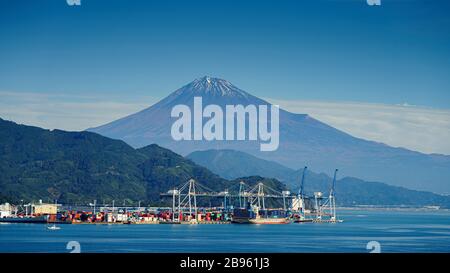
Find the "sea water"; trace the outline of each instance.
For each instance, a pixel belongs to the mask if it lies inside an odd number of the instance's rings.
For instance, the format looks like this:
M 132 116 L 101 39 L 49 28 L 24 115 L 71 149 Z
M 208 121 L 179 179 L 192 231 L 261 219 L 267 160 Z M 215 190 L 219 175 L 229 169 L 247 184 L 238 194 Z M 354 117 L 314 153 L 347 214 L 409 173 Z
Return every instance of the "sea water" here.
M 369 252 L 368 243 L 374 241 L 381 252 L 450 252 L 450 211 L 444 210 L 433 211 L 409 210 L 339 210 L 339 215 L 344 223 L 311 223 L 280 225 L 241 225 L 237 224 L 219 225 L 60 225 L 61 230 L 49 230 L 45 224 L 0 224 L 0 252 L 70 252 L 72 248 L 67 247 L 69 242 L 79 244 L 81 252 L 223 252 L 227 253 L 252 252 Z

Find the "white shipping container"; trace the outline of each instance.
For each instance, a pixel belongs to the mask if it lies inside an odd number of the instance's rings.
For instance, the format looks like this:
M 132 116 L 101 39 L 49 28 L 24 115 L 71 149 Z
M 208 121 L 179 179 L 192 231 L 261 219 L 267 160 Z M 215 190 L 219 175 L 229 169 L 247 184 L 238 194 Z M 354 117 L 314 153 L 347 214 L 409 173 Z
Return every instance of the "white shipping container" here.
M 128 216 L 125 214 L 117 214 L 116 218 L 117 220 L 117 222 L 126 222 L 128 220 Z

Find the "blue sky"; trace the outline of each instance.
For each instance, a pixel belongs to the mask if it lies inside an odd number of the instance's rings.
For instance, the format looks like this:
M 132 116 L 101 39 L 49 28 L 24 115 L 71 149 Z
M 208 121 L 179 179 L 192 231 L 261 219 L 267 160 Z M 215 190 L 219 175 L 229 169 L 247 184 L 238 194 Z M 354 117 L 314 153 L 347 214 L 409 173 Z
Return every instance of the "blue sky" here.
M 199 0 L 163 1 L 83 0 L 80 7 L 69 7 L 64 0 L 17 1 L 1 1 L 0 12 L 0 89 L 14 91 L 115 94 L 162 96 L 197 77 L 208 75 L 225 78 L 259 96 L 277 96 L 281 98 L 365 101 L 396 104 L 405 102 L 416 105 L 450 108 L 450 30 L 449 1 L 384 0 L 381 7 L 369 7 L 364 0 L 308 1 L 203 1 Z
M 266 0 L 222 1 L 188 0 L 172 1 L 82 0 L 82 6 L 68 6 L 65 0 L 15 1 L 0 0 L 0 93 L 9 107 L 20 109 L 24 107 L 24 99 L 51 98 L 52 103 L 41 102 L 47 109 L 60 103 L 93 102 L 123 103 L 128 101 L 134 105 L 112 107 L 102 118 L 79 116 L 85 122 L 77 127 L 61 126 L 63 129 L 79 129 L 96 125 L 87 123 L 91 119 L 98 123 L 107 121 L 106 116 L 117 117 L 151 103 L 198 77 L 208 75 L 226 79 L 256 96 L 284 101 L 293 100 L 370 103 L 394 105 L 405 104 L 431 108 L 450 109 L 450 0 L 383 0 L 379 8 L 367 5 L 365 0 L 300 0 L 270 1 Z M 61 109 L 51 117 L 26 108 L 19 117 L 14 111 L 0 111 L 0 116 L 47 127 L 60 126 L 54 119 L 65 114 Z M 30 111 L 28 119 L 25 110 Z

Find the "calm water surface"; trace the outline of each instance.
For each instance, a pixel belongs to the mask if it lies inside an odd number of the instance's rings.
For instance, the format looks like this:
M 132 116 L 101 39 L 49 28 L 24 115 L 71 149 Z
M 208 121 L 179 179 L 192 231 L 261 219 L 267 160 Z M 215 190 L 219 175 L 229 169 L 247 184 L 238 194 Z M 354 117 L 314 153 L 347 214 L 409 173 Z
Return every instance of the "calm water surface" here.
M 374 211 L 352 210 L 340 210 L 340 217 L 345 223 L 333 224 L 316 224 L 310 223 L 282 225 L 94 225 L 60 225 L 60 230 L 48 230 L 44 224 L 0 224 L 0 252 L 70 252 L 66 248 L 68 241 L 79 241 L 82 252 L 243 252 L 370 252 L 366 248 L 368 241 L 378 241 L 381 246 L 381 252 L 450 252 L 450 211 L 392 211 L 384 210 Z

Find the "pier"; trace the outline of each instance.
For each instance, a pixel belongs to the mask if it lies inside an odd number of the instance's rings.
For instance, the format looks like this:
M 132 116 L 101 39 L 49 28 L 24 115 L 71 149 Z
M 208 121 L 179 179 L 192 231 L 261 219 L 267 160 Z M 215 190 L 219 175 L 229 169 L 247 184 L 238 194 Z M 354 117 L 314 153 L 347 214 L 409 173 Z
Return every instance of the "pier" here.
M 96 200 L 82 208 L 75 208 L 58 204 L 45 204 L 41 201 L 37 204 L 23 204 L 19 206 L 8 205 L 11 211 L 4 213 L 9 216 L 0 218 L 0 222 L 23 223 L 81 224 L 219 224 L 243 223 L 252 224 L 319 223 L 338 223 L 343 222 L 336 216 L 335 188 L 337 169 L 335 171 L 332 185 L 328 197 L 321 192 L 316 192 L 311 196 L 307 196 L 304 192 L 305 173 L 307 168 L 305 167 L 303 172 L 299 194 L 293 194 L 289 191 L 278 191 L 261 182 L 251 187 L 242 181 L 233 187 L 222 191 L 215 191 L 199 183 L 193 179 L 190 179 L 179 186 L 160 194 L 162 200 L 170 201 L 171 207 L 141 207 L 139 201 L 137 207 L 116 206 L 114 201 L 109 205 L 98 206 Z M 204 205 L 209 202 L 209 206 Z

